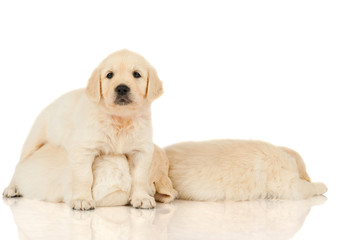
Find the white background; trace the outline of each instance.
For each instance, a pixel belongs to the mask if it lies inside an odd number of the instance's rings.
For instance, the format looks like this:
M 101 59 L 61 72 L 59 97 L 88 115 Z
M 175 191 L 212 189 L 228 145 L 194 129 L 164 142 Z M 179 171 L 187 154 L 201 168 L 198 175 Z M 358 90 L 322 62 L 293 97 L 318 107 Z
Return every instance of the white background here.
M 329 189 L 327 202 L 310 213 L 301 230 L 295 235 L 295 239 L 317 239 L 329 237 L 340 237 L 359 238 L 360 194 L 361 140 L 361 108 L 361 10 L 359 1 L 328 1 L 127 1 L 5 1 L 0 2 L 0 72 L 1 89 L 0 98 L 0 143 L 1 149 L 0 188 L 6 187 L 12 176 L 23 143 L 37 114 L 53 100 L 65 92 L 85 86 L 92 71 L 102 59 L 115 50 L 127 48 L 143 55 L 156 67 L 163 82 L 165 94 L 153 104 L 154 142 L 161 146 L 188 140 L 202 140 L 218 138 L 258 139 L 296 149 L 304 158 L 310 175 L 313 180 L 325 182 Z M 8 207 L 0 202 L 2 233 L 9 239 L 17 238 L 17 229 Z

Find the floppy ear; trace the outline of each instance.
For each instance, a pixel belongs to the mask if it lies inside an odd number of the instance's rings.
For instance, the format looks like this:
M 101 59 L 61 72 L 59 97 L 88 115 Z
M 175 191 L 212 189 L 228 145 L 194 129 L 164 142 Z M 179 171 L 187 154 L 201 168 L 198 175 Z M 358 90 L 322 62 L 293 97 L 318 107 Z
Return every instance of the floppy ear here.
M 163 88 L 162 83 L 160 80 L 156 71 L 153 67 L 151 67 L 148 73 L 147 86 L 146 95 L 147 99 L 151 102 L 158 98 L 159 97 L 163 94 Z
M 86 90 L 86 94 L 88 97 L 90 99 L 96 103 L 99 103 L 101 96 L 101 90 L 100 75 L 99 70 L 97 67 L 93 72 L 91 76 L 88 81 L 88 84 Z
M 156 145 L 154 145 L 154 149 L 153 158 L 151 166 L 149 170 L 149 177 L 150 183 L 155 185 L 156 190 L 155 197 L 156 201 L 166 203 L 173 201 L 177 197 L 178 193 L 173 187 L 173 185 L 169 177 L 169 160 L 167 156 L 165 151 Z

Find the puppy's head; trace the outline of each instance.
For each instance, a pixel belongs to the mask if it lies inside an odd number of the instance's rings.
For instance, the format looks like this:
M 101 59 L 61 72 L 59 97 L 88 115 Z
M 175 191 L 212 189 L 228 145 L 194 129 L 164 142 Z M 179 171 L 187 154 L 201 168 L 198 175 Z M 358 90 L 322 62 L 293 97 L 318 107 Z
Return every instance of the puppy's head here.
M 126 50 L 121 50 L 113 53 L 103 60 L 93 72 L 88 82 L 86 93 L 89 98 L 96 103 L 103 105 L 105 108 L 113 113 L 119 111 L 134 111 L 144 106 L 148 106 L 155 99 L 162 95 L 163 91 L 162 84 L 158 77 L 156 70 L 141 56 L 139 54 Z

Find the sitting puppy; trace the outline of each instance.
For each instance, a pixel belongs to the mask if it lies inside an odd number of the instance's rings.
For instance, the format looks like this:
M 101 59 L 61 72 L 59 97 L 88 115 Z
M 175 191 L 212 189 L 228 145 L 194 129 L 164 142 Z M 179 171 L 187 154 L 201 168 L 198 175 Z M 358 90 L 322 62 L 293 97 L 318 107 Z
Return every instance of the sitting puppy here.
M 207 201 L 230 200 L 234 201 L 260 199 L 278 198 L 281 199 L 303 199 L 322 194 L 328 190 L 323 183 L 311 183 L 305 168 L 305 164 L 299 154 L 292 150 L 284 147 L 277 147 L 268 143 L 257 141 L 225 140 L 214 140 L 203 142 L 188 142 L 176 144 L 165 148 L 166 153 L 170 163 L 169 176 L 173 183 L 174 188 L 178 191 L 178 199 Z
M 24 162 L 43 146 L 48 143 L 65 149 L 70 166 L 71 194 L 69 204 L 73 209 L 84 210 L 92 209 L 96 206 L 91 191 L 93 180 L 92 165 L 96 157 L 102 155 L 126 155 L 134 167 L 131 173 L 131 191 L 130 195 L 131 203 L 134 207 L 147 208 L 153 208 L 155 203 L 148 181 L 148 174 L 152 159 L 154 148 L 152 140 L 152 130 L 150 104 L 163 93 L 162 84 L 157 75 L 156 71 L 142 56 L 127 50 L 120 50 L 106 57 L 93 72 L 88 82 L 87 88 L 76 90 L 66 94 L 55 101 L 42 111 L 35 122 L 25 143 L 20 158 L 20 163 Z M 11 197 L 23 194 L 17 188 L 17 184 L 14 178 L 4 193 L 4 197 Z
M 61 147 L 50 144 L 45 144 L 25 161 L 19 163 L 16 168 L 14 176 L 18 191 L 26 198 L 41 200 L 52 202 L 61 202 L 70 203 L 72 195 L 71 168 L 67 158 L 67 152 Z M 96 157 L 92 165 L 93 176 L 92 195 L 96 206 L 111 206 L 128 205 L 131 191 L 131 180 L 130 171 L 133 166 L 129 164 L 125 155 L 114 155 L 101 155 Z M 165 203 L 172 201 L 177 196 L 177 192 L 173 189 L 172 184 L 168 176 L 169 163 L 164 151 L 155 145 L 152 164 L 150 168 L 148 183 L 151 189 L 152 193 L 157 201 Z

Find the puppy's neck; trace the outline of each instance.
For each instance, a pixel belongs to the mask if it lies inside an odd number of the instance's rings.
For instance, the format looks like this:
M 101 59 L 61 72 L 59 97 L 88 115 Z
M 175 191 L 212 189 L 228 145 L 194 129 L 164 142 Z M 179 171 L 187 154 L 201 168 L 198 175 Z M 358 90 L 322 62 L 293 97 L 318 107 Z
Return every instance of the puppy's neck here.
M 118 129 L 123 129 L 132 127 L 136 122 L 152 121 L 151 120 L 151 115 L 150 111 L 142 111 L 140 112 L 135 113 L 137 114 L 127 115 L 122 115 L 112 114 L 111 113 L 110 118 L 112 125 Z
M 113 126 L 118 129 L 123 129 L 131 127 L 133 125 L 134 119 L 131 117 L 123 117 L 115 115 L 111 115 L 111 121 Z
M 140 119 L 151 119 L 151 112 L 150 108 L 138 108 L 137 110 L 129 111 L 121 111 L 117 112 L 109 113 L 109 116 L 113 119 L 131 119 L 135 120 Z

